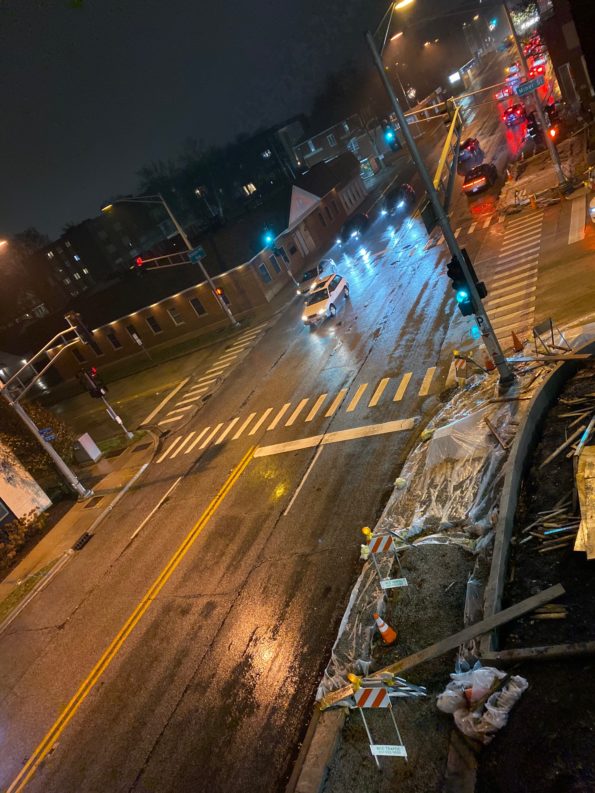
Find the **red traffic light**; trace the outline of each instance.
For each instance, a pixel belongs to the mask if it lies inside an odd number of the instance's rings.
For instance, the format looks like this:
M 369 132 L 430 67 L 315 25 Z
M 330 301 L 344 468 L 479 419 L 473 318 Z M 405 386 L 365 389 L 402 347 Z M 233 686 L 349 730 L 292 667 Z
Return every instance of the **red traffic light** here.
M 551 138 L 555 138 L 557 134 L 557 131 L 554 127 L 550 128 L 549 133 Z
M 95 367 L 90 367 L 89 372 L 91 376 L 91 377 L 95 378 L 97 375 L 97 368 Z
M 135 263 L 137 267 L 141 267 L 143 264 L 143 260 L 141 256 L 137 256 L 135 260 Z

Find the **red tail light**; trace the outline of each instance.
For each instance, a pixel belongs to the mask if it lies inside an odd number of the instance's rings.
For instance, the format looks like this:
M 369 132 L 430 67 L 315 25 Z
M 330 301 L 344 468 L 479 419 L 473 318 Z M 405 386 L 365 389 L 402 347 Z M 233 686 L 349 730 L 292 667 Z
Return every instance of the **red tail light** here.
M 551 138 L 555 138 L 557 134 L 557 130 L 554 128 L 550 128 L 549 133 Z

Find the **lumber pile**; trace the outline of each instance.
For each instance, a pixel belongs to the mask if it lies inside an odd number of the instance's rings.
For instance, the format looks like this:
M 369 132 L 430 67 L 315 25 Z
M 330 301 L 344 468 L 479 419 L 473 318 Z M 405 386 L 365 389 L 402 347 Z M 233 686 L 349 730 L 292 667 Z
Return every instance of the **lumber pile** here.
M 595 559 L 595 445 L 593 446 L 584 446 L 579 454 L 576 472 L 576 483 L 581 515 L 580 523 L 574 547 L 575 551 L 585 552 L 588 560 Z
M 579 529 L 580 517 L 572 514 L 571 498 L 569 496 L 552 509 L 539 512 L 535 520 L 522 530 L 523 538 L 519 541 L 519 545 L 529 543 L 540 553 L 547 553 L 561 550 L 569 546 L 575 539 Z

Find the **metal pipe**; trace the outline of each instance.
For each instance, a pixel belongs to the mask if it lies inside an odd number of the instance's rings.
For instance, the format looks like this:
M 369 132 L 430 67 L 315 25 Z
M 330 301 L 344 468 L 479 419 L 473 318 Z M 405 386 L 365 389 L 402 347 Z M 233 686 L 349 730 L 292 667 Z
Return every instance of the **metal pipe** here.
M 501 385 L 510 385 L 514 380 L 514 374 L 506 360 L 502 350 L 480 298 L 465 259 L 451 228 L 448 218 L 443 208 L 428 171 L 408 127 L 403 111 L 398 102 L 384 68 L 372 35 L 368 30 L 366 37 L 374 61 L 389 98 L 414 162 L 416 165 L 448 247 L 452 255 L 459 263 L 469 288 L 471 298 L 476 308 L 476 320 L 484 343 L 499 373 Z

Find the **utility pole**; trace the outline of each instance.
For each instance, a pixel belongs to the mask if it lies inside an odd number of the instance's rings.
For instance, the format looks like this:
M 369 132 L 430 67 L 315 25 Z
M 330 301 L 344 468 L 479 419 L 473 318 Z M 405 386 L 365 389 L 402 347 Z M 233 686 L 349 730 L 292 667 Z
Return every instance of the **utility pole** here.
M 33 436 L 52 460 L 63 477 L 69 486 L 79 498 L 84 499 L 91 497 L 93 495 L 93 491 L 86 488 L 58 454 L 50 443 L 45 440 L 40 433 L 39 429 L 17 400 L 12 401 L 10 395 L 1 380 L 0 385 L 3 395 L 10 406 L 29 430 Z
M 228 305 L 217 295 L 216 288 L 202 261 L 198 260 L 199 266 L 215 297 L 228 317 L 233 326 L 238 326 L 239 324 Z M 169 217 L 181 238 L 184 242 L 189 252 L 194 250 L 190 242 L 188 237 L 172 212 L 169 206 L 161 194 L 157 194 L 162 203 Z
M 567 181 L 563 171 L 558 151 L 554 142 L 547 133 L 547 124 L 545 116 L 538 93 L 538 89 L 534 90 L 533 95 L 535 102 L 537 115 L 540 123 L 549 153 L 555 169 L 557 178 L 560 186 L 566 185 Z M 504 0 L 503 5 L 504 10 L 517 51 L 518 56 L 521 64 L 524 78 L 528 78 L 529 69 L 522 45 L 518 37 L 508 5 L 506 0 Z
M 514 373 L 507 362 L 480 298 L 475 283 L 464 256 L 458 244 L 427 169 L 413 138 L 403 111 L 398 102 L 381 60 L 372 34 L 368 31 L 366 37 L 373 59 L 386 90 L 412 157 L 417 167 L 439 225 L 452 255 L 459 263 L 468 285 L 472 301 L 476 309 L 476 320 L 484 343 L 499 373 L 501 386 L 509 386 L 514 380 Z

